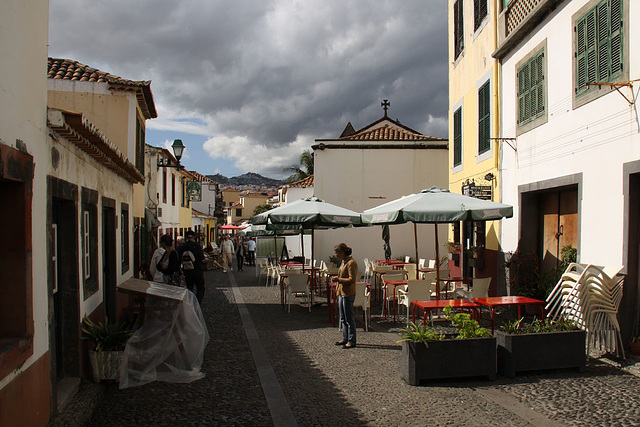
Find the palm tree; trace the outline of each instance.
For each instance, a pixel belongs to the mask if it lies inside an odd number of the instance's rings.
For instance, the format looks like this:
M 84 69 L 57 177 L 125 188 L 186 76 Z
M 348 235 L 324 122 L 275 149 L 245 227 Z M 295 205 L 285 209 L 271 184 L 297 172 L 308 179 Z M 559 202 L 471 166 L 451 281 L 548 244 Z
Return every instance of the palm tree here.
M 314 168 L 313 153 L 308 150 L 304 150 L 300 156 L 299 165 L 293 165 L 289 167 L 283 169 L 283 172 L 290 172 L 294 173 L 286 180 L 289 182 L 293 182 L 301 180 L 306 178 L 314 173 Z

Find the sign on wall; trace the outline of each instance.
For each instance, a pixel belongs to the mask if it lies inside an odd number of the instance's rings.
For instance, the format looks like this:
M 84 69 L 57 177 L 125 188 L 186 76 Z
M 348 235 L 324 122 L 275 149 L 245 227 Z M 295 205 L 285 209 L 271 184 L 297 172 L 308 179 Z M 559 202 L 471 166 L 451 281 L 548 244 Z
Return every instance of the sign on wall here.
M 195 181 L 188 181 L 187 184 L 187 191 L 188 197 L 191 202 L 198 202 L 202 201 L 202 191 L 201 182 Z
M 483 200 L 487 200 L 492 201 L 492 186 L 479 186 L 470 184 L 468 185 L 462 185 L 462 194 L 466 196 L 473 197 Z

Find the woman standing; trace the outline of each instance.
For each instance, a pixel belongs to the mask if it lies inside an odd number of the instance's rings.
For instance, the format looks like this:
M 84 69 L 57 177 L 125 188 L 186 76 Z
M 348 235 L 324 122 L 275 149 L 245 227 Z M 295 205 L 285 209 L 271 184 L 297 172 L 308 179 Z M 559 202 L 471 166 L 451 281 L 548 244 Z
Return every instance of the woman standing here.
M 332 281 L 338 283 L 336 292 L 339 297 L 340 324 L 342 329 L 342 340 L 335 343 L 337 345 L 341 345 L 344 349 L 356 348 L 356 326 L 353 308 L 356 292 L 356 283 L 358 275 L 358 267 L 356 262 L 351 255 L 353 250 L 344 243 L 341 243 L 334 248 L 335 255 L 338 259 L 342 260 L 342 264 L 339 269 L 337 277 L 333 277 Z
M 165 249 L 165 253 L 158 264 L 158 270 L 162 272 L 164 276 L 164 283 L 177 286 L 184 286 L 184 277 L 180 268 L 180 261 L 176 251 L 174 250 L 172 237 L 168 233 L 160 237 L 160 245 Z

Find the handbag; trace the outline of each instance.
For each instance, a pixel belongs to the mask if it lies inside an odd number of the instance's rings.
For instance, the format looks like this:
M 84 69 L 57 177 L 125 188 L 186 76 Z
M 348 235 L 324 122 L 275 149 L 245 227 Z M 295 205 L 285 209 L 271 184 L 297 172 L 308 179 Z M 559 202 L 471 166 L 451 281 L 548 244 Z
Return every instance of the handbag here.
M 180 268 L 170 275 L 165 275 L 165 279 L 167 280 L 167 284 L 184 288 L 186 288 L 186 282 L 184 274 L 182 270 Z

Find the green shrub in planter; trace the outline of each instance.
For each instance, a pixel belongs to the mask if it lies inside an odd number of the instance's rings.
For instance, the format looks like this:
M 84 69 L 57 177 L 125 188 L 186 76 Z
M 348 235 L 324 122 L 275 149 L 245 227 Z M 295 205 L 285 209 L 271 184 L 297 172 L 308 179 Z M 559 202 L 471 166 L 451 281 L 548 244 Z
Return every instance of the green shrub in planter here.
M 421 379 L 429 379 L 484 376 L 494 380 L 496 373 L 496 341 L 485 328 L 480 327 L 475 320 L 470 319 L 470 315 L 463 313 L 453 314 L 450 306 L 443 310 L 458 331 L 458 335 L 452 339 L 446 339 L 442 334 L 438 334 L 426 327 L 410 324 L 409 328 L 402 332 L 402 357 L 401 361 L 402 377 L 409 385 L 418 385 Z
M 558 369 L 565 368 L 575 368 L 581 373 L 585 370 L 586 360 L 586 332 L 578 329 L 575 323 L 563 320 L 556 322 L 547 318 L 543 320 L 537 319 L 528 324 L 523 323 L 521 319 L 508 323 L 502 327 L 500 331 L 496 331 L 497 345 L 498 372 L 503 375 L 513 377 L 516 372 L 524 371 Z
M 92 367 L 94 381 L 98 382 L 105 379 L 116 380 L 119 378 L 120 365 L 121 358 L 127 342 L 133 333 L 131 326 L 128 322 L 122 322 L 109 324 L 107 318 L 102 322 L 93 322 L 85 315 L 82 322 L 82 330 L 83 334 L 82 338 L 93 342 L 94 350 L 90 350 L 89 356 Z

